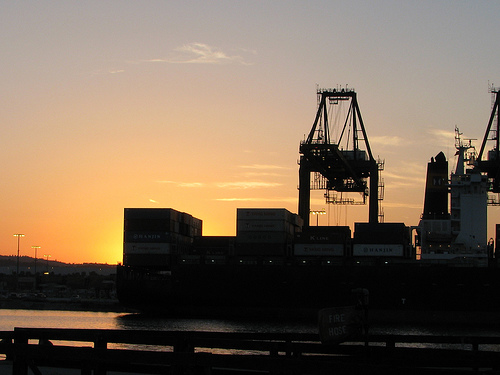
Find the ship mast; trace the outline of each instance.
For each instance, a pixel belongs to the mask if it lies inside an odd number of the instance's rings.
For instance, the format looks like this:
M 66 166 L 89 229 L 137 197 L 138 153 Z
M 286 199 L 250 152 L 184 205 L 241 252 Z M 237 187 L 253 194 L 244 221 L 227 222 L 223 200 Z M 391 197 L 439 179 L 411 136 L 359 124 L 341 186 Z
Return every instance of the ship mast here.
M 451 174 L 451 181 L 450 185 L 451 197 L 451 227 L 454 238 L 451 250 L 456 253 L 474 257 L 486 257 L 487 225 L 487 208 L 488 186 L 487 178 L 480 170 L 477 166 L 476 157 L 476 151 L 472 143 L 472 139 L 462 141 L 461 134 L 457 128 L 455 128 L 455 144 L 457 151 L 457 164 L 455 172 Z

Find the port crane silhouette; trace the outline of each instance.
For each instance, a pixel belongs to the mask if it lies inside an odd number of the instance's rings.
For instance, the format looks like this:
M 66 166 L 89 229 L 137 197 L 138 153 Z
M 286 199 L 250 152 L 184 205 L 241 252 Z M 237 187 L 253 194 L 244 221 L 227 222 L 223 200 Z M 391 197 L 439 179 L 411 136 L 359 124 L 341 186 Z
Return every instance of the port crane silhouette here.
M 299 215 L 304 221 L 304 226 L 309 226 L 309 219 L 311 196 L 311 190 L 325 190 L 325 196 L 327 203 L 340 204 L 357 204 L 352 200 L 337 197 L 333 192 L 347 193 L 354 192 L 361 193 L 362 203 L 366 203 L 366 196 L 369 201 L 369 223 L 378 223 L 379 213 L 379 173 L 382 163 L 376 161 L 372 153 L 358 104 L 356 92 L 352 89 L 343 88 L 341 89 L 317 89 L 318 108 L 313 125 L 306 139 L 300 144 L 299 179 L 299 204 L 298 211 Z M 343 126 L 338 129 L 338 141 L 332 141 L 330 133 L 334 131 L 330 120 L 340 117 L 339 106 L 344 103 L 349 103 Z M 310 180 L 312 174 L 315 180 Z
M 480 150 L 477 159 L 477 166 L 482 173 L 486 174 L 488 179 L 490 192 L 498 195 L 500 192 L 500 150 L 499 145 L 500 141 L 499 136 L 500 132 L 498 118 L 500 103 L 500 88 L 495 88 L 491 85 L 490 90 L 493 96 L 492 105 L 492 110 Z M 489 150 L 487 154 L 487 158 L 483 159 L 485 152 L 486 145 L 488 141 L 493 141 L 494 145 L 493 149 Z M 488 203 L 491 205 L 500 205 L 500 202 L 497 196 L 497 199 L 490 199 Z

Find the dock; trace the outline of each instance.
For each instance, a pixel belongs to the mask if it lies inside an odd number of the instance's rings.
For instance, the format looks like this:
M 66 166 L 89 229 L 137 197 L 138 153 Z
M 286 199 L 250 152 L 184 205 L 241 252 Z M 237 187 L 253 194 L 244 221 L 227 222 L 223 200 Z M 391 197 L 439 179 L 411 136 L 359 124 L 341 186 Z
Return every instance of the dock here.
M 213 375 L 236 374 L 388 374 L 455 374 L 500 373 L 500 337 L 471 336 L 369 335 L 338 344 L 322 344 L 317 334 L 301 333 L 254 333 L 187 331 L 114 330 L 16 328 L 12 331 L 0 331 L 0 351 L 5 357 L 2 369 L 10 367 L 13 375 L 79 374 L 83 375 L 140 374 L 170 374 L 174 375 L 193 374 Z

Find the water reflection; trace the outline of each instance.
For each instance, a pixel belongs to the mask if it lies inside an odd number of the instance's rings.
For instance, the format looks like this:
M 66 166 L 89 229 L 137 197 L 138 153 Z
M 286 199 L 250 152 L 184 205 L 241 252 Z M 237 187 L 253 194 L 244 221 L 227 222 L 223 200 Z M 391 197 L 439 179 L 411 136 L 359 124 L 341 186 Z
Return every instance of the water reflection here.
M 12 331 L 15 327 L 34 328 L 67 328 L 80 329 L 84 328 L 91 329 L 117 329 L 116 319 L 120 314 L 116 313 L 100 312 L 70 311 L 38 310 L 22 310 L 0 309 L 0 330 L 7 331 Z
M 0 309 L 0 331 L 11 331 L 15 327 L 38 328 L 106 329 L 178 331 L 208 331 L 231 332 L 259 332 L 282 333 L 318 333 L 316 322 L 300 320 L 271 318 L 267 319 L 193 319 L 152 316 L 137 314 L 74 311 L 30 310 L 18 310 Z M 372 324 L 369 330 L 371 334 L 426 335 L 466 335 L 489 336 L 500 336 L 500 325 L 485 324 L 481 325 L 447 324 L 433 325 L 423 324 Z
M 316 323 L 288 320 L 260 319 L 256 320 L 240 319 L 191 319 L 160 317 L 155 317 L 139 314 L 117 315 L 116 324 L 118 329 L 136 329 L 174 331 L 198 331 L 221 332 L 264 332 L 279 333 L 283 332 L 304 333 L 317 333 Z

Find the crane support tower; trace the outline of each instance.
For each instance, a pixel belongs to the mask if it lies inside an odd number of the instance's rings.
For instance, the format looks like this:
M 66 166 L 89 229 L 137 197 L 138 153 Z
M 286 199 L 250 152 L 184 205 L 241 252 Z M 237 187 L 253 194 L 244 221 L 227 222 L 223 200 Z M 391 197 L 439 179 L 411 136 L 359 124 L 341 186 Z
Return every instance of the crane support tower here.
M 500 140 L 498 116 L 500 103 L 500 95 L 499 97 L 500 88 L 494 88 L 493 86 L 489 89 L 493 96 L 492 105 L 492 109 L 489 121 L 477 160 L 480 171 L 487 175 L 490 186 L 489 190 L 493 193 L 500 193 L 500 153 L 499 144 Z M 487 141 L 494 141 L 494 145 L 493 149 L 489 150 L 487 154 L 487 159 L 483 161 L 483 158 Z
M 328 199 L 330 190 L 342 193 L 357 192 L 362 194 L 364 203 L 367 195 L 369 199 L 369 223 L 378 223 L 378 191 L 379 179 L 378 175 L 379 167 L 372 154 L 358 104 L 356 92 L 352 89 L 344 89 L 317 89 L 318 108 L 312 128 L 308 136 L 300 145 L 299 190 L 299 204 L 298 211 L 299 215 L 304 221 L 304 226 L 309 226 L 310 200 L 311 202 L 310 191 L 318 187 L 311 184 L 311 173 L 320 174 L 324 181 L 319 187 L 326 189 L 325 196 L 330 203 L 336 203 Z M 342 127 L 334 128 L 334 119 L 341 117 L 340 108 L 342 103 L 348 103 L 345 119 Z M 336 129 L 338 138 L 337 142 L 331 141 L 330 136 Z M 368 190 L 367 181 L 368 177 L 370 182 Z M 364 143 L 364 149 L 359 147 Z M 333 123 L 331 126 L 329 120 Z

